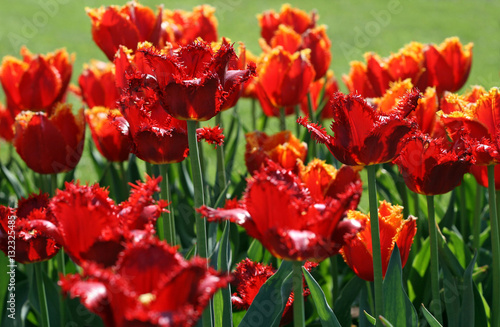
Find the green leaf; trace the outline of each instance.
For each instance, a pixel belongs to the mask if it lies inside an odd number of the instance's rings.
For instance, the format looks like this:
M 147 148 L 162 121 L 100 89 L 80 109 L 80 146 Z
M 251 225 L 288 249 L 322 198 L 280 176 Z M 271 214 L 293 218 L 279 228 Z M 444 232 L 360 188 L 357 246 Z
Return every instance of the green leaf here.
M 10 186 L 14 192 L 16 194 L 17 198 L 26 197 L 26 193 L 23 187 L 15 175 L 8 170 L 3 164 L 4 163 L 0 163 L 0 170 Z
M 376 324 L 376 319 L 368 313 L 365 311 L 363 311 L 366 318 L 367 318 L 368 322 L 375 326 Z
M 261 262 L 264 254 L 264 249 L 261 243 L 256 239 L 254 239 L 250 245 L 250 246 L 247 251 L 247 257 L 253 261 L 256 262 Z
M 384 316 L 380 316 L 379 318 L 382 322 L 385 327 L 394 327 Z
M 350 309 L 354 301 L 358 296 L 367 282 L 358 277 L 354 275 L 353 279 L 352 277 L 341 290 L 334 304 L 334 311 L 342 327 L 343 326 L 351 326 L 351 313 Z
M 274 327 L 279 325 L 283 311 L 292 289 L 292 262 L 288 261 L 283 261 L 278 271 L 263 284 L 244 317 L 240 323 L 239 327 L 264 326 Z
M 443 327 L 435 317 L 427 310 L 423 304 L 422 305 L 422 312 L 427 322 L 429 323 L 430 327 Z
M 402 275 L 402 267 L 399 249 L 395 244 L 383 283 L 384 299 L 384 312 L 383 316 L 397 326 L 418 326 L 418 318 L 417 313 L 406 293 L 404 289 Z
M 463 277 L 463 283 L 462 304 L 460 312 L 460 325 L 464 327 L 471 326 L 475 326 L 475 311 L 473 286 L 472 275 L 474 267 L 476 262 L 477 256 L 477 251 L 476 253 L 465 271 Z
M 219 290 L 214 298 L 214 306 L 215 326 L 233 326 L 232 312 L 231 291 L 230 284 L 226 288 Z M 231 254 L 229 240 L 230 226 L 230 222 L 226 220 L 224 229 L 219 243 L 219 247 L 217 265 L 217 270 L 229 272 L 231 264 Z
M 341 326 L 335 315 L 330 307 L 327 302 L 323 291 L 319 285 L 310 273 L 302 266 L 303 273 L 308 286 L 319 317 L 323 327 L 341 327 Z

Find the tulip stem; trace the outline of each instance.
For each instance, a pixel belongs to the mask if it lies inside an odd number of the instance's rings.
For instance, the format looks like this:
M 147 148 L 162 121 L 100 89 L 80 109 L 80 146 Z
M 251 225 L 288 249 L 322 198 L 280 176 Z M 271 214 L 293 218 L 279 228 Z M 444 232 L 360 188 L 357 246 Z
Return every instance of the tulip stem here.
M 37 287 L 39 303 L 40 310 L 41 322 L 40 327 L 49 327 L 50 323 L 48 313 L 48 308 L 47 304 L 45 286 L 43 280 L 43 262 L 34 262 L 35 271 L 35 275 Z
M 316 123 L 316 118 L 313 111 L 313 103 L 311 94 L 310 91 L 307 95 L 308 99 L 308 108 L 309 118 L 312 123 Z M 317 156 L 317 151 L 316 142 L 313 137 L 312 139 L 311 137 L 310 148 L 311 157 L 314 158 Z
M 168 172 L 168 164 L 160 164 L 160 174 L 163 178 L 161 183 L 161 198 L 168 202 L 171 209 L 167 212 L 162 214 L 163 224 L 163 231 L 165 239 L 169 245 L 174 246 L 176 245 L 176 235 L 175 222 L 173 210 L 171 206 L 171 196 L 169 183 Z
M 293 261 L 293 276 L 292 274 L 293 281 L 293 288 L 294 296 L 293 309 L 294 327 L 301 327 L 305 326 L 305 311 L 304 307 L 303 284 L 303 280 L 302 269 L 303 263 L 300 261 Z
M 279 109 L 279 111 L 280 117 L 279 115 L 280 121 L 280 131 L 282 131 L 286 130 L 286 115 L 285 108 L 283 107 Z
M 256 100 L 252 98 L 251 103 L 252 122 L 252 127 L 253 131 L 256 131 L 257 129 L 257 122 L 256 105 Z
M 492 292 L 493 296 L 491 310 L 491 326 L 499 326 L 500 324 L 499 316 L 500 310 L 500 297 L 497 295 L 500 294 L 500 267 L 499 263 L 500 257 L 500 240 L 497 213 L 495 186 L 494 165 L 488 165 L 488 189 L 489 197 L 490 219 L 492 249 L 492 266 L 493 288 Z
M 339 284 L 338 281 L 338 267 L 337 256 L 333 256 L 329 258 L 330 260 L 330 269 L 332 277 L 332 304 L 334 304 L 336 299 L 338 295 Z
M 198 148 L 198 144 L 196 131 L 197 127 L 197 122 L 189 119 L 187 122 L 188 133 L 189 151 L 193 182 L 194 190 L 194 205 L 195 209 L 199 208 L 204 205 L 204 192 L 202 172 L 200 164 L 200 160 Z M 197 254 L 203 258 L 207 258 L 206 224 L 201 214 L 195 210 L 195 218 L 197 241 Z M 202 326 L 205 327 L 212 326 L 211 308 L 212 304 L 210 301 L 202 316 Z
M 482 201 L 483 191 L 482 186 L 478 183 L 476 183 L 476 195 L 475 200 L 474 215 L 473 238 L 473 248 L 477 250 L 479 250 L 480 243 L 481 215 Z
M 459 193 L 460 193 L 459 200 L 460 219 L 461 227 L 461 231 L 463 239 L 468 239 L 468 224 L 466 211 L 466 191 L 464 182 L 462 182 L 462 185 L 458 187 Z
M 376 165 L 367 165 L 369 199 L 370 219 L 372 243 L 373 268 L 374 276 L 375 307 L 375 316 L 377 319 L 377 326 L 379 323 L 378 317 L 383 314 L 383 275 L 381 253 L 381 247 L 379 227 L 378 210 L 376 187 L 376 173 L 378 166 Z
M 432 298 L 431 310 L 437 320 L 442 324 L 442 315 L 440 295 L 439 276 L 439 265 L 438 250 L 437 227 L 435 218 L 434 201 L 434 195 L 427 195 L 428 222 L 429 226 L 429 234 L 431 258 L 430 259 Z

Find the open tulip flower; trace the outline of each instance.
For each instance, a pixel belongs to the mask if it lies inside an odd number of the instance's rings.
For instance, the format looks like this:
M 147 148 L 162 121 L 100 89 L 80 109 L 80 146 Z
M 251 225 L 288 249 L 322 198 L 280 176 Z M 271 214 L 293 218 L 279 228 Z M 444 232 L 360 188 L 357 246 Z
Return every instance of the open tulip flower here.
M 298 105 L 307 94 L 315 76 L 315 71 L 309 59 L 310 55 L 310 50 L 306 49 L 293 53 L 286 51 L 282 46 L 278 46 L 265 55 L 259 61 L 258 72 L 258 78 L 256 86 L 256 93 L 264 113 L 268 116 L 280 116 L 279 108 L 286 108 L 286 115 L 294 113 L 293 106 Z
M 69 171 L 75 168 L 81 157 L 84 145 L 85 125 L 83 110 L 79 111 L 76 116 L 72 113 L 72 105 L 59 103 L 55 108 L 51 114 L 44 112 L 22 111 L 16 118 L 15 125 L 15 136 L 13 142 L 17 152 L 29 168 L 38 173 L 43 174 L 52 174 Z
M 88 126 L 89 125 L 92 137 L 98 150 L 108 161 L 121 162 L 128 159 L 131 147 L 131 139 L 120 130 L 118 126 L 126 126 L 126 121 L 118 109 L 110 109 L 103 107 L 92 107 L 94 108 L 85 110 L 85 115 Z
M 331 126 L 334 136 L 328 135 L 325 129 L 318 124 L 310 123 L 305 118 L 299 118 L 297 122 L 306 127 L 317 141 L 325 144 L 333 155 L 342 163 L 353 166 L 362 165 L 369 165 L 388 162 L 395 158 L 399 141 L 411 131 L 415 124 L 408 117 L 416 107 L 420 96 L 418 91 L 412 91 L 405 94 L 396 105 L 387 114 L 379 111 L 358 95 L 345 95 L 337 92 L 330 103 L 332 107 L 334 118 Z
M 0 103 L 0 137 L 7 141 L 11 141 L 12 140 L 14 136 L 13 126 L 15 119 L 15 115 L 16 117 L 15 111 L 12 111 L 4 107 L 2 103 Z
M 276 272 L 276 269 L 271 266 L 273 265 L 265 265 L 258 262 L 254 262 L 247 258 L 237 264 L 237 265 L 233 275 L 234 278 L 230 285 L 236 290 L 231 296 L 232 303 L 235 308 L 246 310 L 250 307 L 255 297 L 264 283 Z M 284 309 L 280 323 L 280 327 L 292 322 L 293 316 L 293 309 L 294 295 L 292 291 L 289 297 Z M 310 261 L 305 261 L 304 268 L 309 271 L 318 266 L 318 264 Z M 304 298 L 308 296 L 310 293 L 309 289 L 305 287 L 303 291 Z
M 419 132 L 404 140 L 399 155 L 395 160 L 408 188 L 415 193 L 429 195 L 443 194 L 448 192 L 460 185 L 464 174 L 468 172 L 474 161 L 472 157 L 470 148 L 464 140 L 467 136 L 463 135 L 452 143 L 445 138 L 433 138 L 425 134 Z
M 469 75 L 472 62 L 472 43 L 463 46 L 457 37 L 453 37 L 445 40 L 441 45 L 437 46 L 430 44 L 423 49 L 424 61 L 424 71 L 416 84 L 417 88 L 424 89 L 429 86 L 435 87 L 438 95 L 442 95 L 444 91 L 455 92 L 459 90 L 465 83 Z
M 83 186 L 71 183 L 66 183 L 65 190 L 58 190 L 56 195 L 52 198 L 49 207 L 54 217 L 52 222 L 36 220 L 30 222 L 32 227 L 41 230 L 54 238 L 65 250 L 75 263 L 81 265 L 85 262 L 92 262 L 107 267 L 112 266 L 117 261 L 119 253 L 123 250 L 125 241 L 141 240 L 151 234 L 153 230 L 153 225 L 167 204 L 161 200 L 157 202 L 153 198 L 153 194 L 159 191 L 158 184 L 162 178 L 152 179 L 148 177 L 145 184 L 138 181 L 138 185 L 133 186 L 131 194 L 128 200 L 120 204 L 115 204 L 113 200 L 109 198 L 108 191 L 96 184 L 92 186 Z
M 116 86 L 114 64 L 93 60 L 90 65 L 85 65 L 82 73 L 79 77 L 78 81 L 81 91 L 82 100 L 87 104 L 88 108 L 92 108 L 98 106 L 114 109 L 118 107 L 119 91 Z
M 10 256 L 12 250 L 16 253 L 13 258 L 18 262 L 23 263 L 30 263 L 48 260 L 57 254 L 61 246 L 54 237 L 44 231 L 30 226 L 30 221 L 35 220 L 39 220 L 47 222 L 53 222 L 54 218 L 49 207 L 49 199 L 48 194 L 32 194 L 28 198 L 19 200 L 17 208 L 11 208 L 0 205 L 0 248 L 5 254 Z
M 310 60 L 314 68 L 315 74 L 315 78 L 319 79 L 325 75 L 330 64 L 331 58 L 331 53 L 330 51 L 331 43 L 326 33 L 326 26 L 323 25 L 317 26 L 316 22 L 319 17 L 315 11 L 309 15 L 305 12 L 297 8 L 293 8 L 288 4 L 284 4 L 281 9 L 281 13 L 277 13 L 272 10 L 265 12 L 257 16 L 261 27 L 261 35 L 263 39 L 260 42 L 264 52 L 268 52 L 280 45 L 287 51 L 292 53 L 306 49 L 310 49 Z
M 292 169 L 297 166 L 297 160 L 299 159 L 305 161 L 307 154 L 307 145 L 305 142 L 301 142 L 289 131 L 284 131 L 268 136 L 265 132 L 256 131 L 245 134 L 246 142 L 245 161 L 248 171 L 252 174 L 257 171 L 270 160 L 278 164 L 287 169 Z
M 124 48 L 120 51 L 115 60 L 117 81 L 117 85 L 123 89 L 122 93 L 129 94 L 136 93 L 139 88 L 145 94 L 153 94 L 167 113 L 178 119 L 203 121 L 214 117 L 224 106 L 233 93 L 240 91 L 239 85 L 243 83 L 255 74 L 255 65 L 249 65 L 246 70 L 229 69 L 229 63 L 238 59 L 231 44 L 223 44 L 215 53 L 207 42 L 197 41 L 186 46 L 173 50 L 158 50 L 150 44 L 142 44 L 133 58 L 129 58 Z
M 417 42 L 413 42 L 400 49 L 397 54 L 392 54 L 387 58 L 382 58 L 374 53 L 366 53 L 365 58 L 366 64 L 358 61 L 351 62 L 351 69 L 349 75 L 344 75 L 343 80 L 351 93 L 357 93 L 366 98 L 382 97 L 390 86 L 391 82 L 401 81 L 409 78 L 415 86 L 423 70 L 423 55 L 422 53 L 423 45 Z
M 383 276 L 385 275 L 393 250 L 396 244 L 399 249 L 403 268 L 408 258 L 413 240 L 417 230 L 416 222 L 416 218 L 411 216 L 403 220 L 402 207 L 381 201 L 378 211 L 378 216 L 380 232 Z M 358 233 L 355 237 L 348 240 L 342 248 L 340 252 L 348 266 L 355 272 L 358 277 L 368 281 L 373 281 L 373 265 L 370 217 L 358 211 L 348 211 L 348 219 L 354 219 L 365 222 L 366 228 Z
M 194 7 L 192 12 L 181 10 L 163 10 L 162 23 L 161 39 L 160 43 L 164 45 L 168 42 L 175 48 L 187 45 L 199 38 L 207 42 L 216 42 L 218 38 L 217 28 L 218 24 L 217 19 L 214 14 L 215 12 L 215 8 L 206 4 Z
M 211 298 L 219 288 L 225 287 L 232 278 L 225 273 L 220 273 L 211 268 L 207 268 L 207 260 L 196 257 L 187 262 L 175 248 L 153 238 L 147 238 L 140 242 L 127 242 L 117 263 L 108 269 L 104 269 L 91 264 L 83 264 L 83 275 L 69 275 L 61 278 L 59 282 L 64 292 L 74 298 L 79 297 L 83 305 L 102 318 L 106 326 L 120 327 L 131 326 L 194 326 Z
M 122 45 L 130 49 L 136 49 L 138 42 L 148 41 L 158 46 L 161 34 L 162 12 L 161 6 L 156 15 L 150 8 L 143 6 L 135 1 L 130 1 L 125 5 L 120 7 L 115 5 L 97 8 L 87 8 L 87 13 L 91 20 L 92 26 L 92 36 L 94 41 L 110 61 L 112 61 L 118 49 Z
M 469 97 L 459 97 L 452 95 L 446 98 L 448 109 L 452 108 L 456 109 L 446 114 L 442 113 L 441 118 L 448 129 L 452 138 L 457 139 L 461 137 L 460 132 L 463 128 L 471 139 L 472 150 L 477 165 L 488 165 L 496 163 L 500 163 L 500 145 L 499 141 L 500 133 L 500 127 L 497 123 L 500 116 L 500 109 L 498 105 L 500 102 L 500 91 L 496 88 L 492 88 L 489 92 L 479 93 L 482 90 L 477 90 L 469 94 Z
M 214 209 L 204 206 L 197 210 L 210 221 L 217 221 L 228 220 L 244 227 L 249 235 L 257 239 L 276 257 L 294 261 L 307 260 L 319 261 L 336 254 L 345 242 L 363 228 L 362 224 L 355 220 L 343 220 L 346 211 L 357 205 L 362 189 L 358 174 L 351 174 L 344 180 L 340 174 L 336 175 L 335 179 L 341 181 L 337 187 L 327 188 L 326 185 L 336 184 L 334 179 L 330 176 L 331 183 L 316 182 L 325 186 L 324 192 L 311 192 L 302 179 L 291 171 L 283 168 L 272 162 L 268 162 L 267 166 L 263 167 L 248 180 L 247 188 L 242 200 L 238 203 L 230 202 L 226 209 Z M 308 180 L 307 184 L 315 184 Z

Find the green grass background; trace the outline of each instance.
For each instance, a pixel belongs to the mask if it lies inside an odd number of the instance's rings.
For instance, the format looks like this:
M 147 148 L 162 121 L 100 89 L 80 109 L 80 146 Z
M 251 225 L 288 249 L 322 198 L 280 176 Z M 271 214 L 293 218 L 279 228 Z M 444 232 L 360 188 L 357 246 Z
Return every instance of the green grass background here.
M 480 84 L 487 88 L 499 85 L 500 59 L 500 2 L 490 0 L 470 1 L 460 0 L 370 1 L 324 0 L 320 1 L 288 1 L 292 5 L 308 11 L 315 10 L 319 13 L 319 23 L 327 25 L 332 45 L 331 49 L 333 57 L 331 65 L 338 79 L 349 72 L 349 62 L 353 60 L 363 60 L 363 52 L 374 51 L 385 57 L 411 41 L 438 43 L 451 36 L 458 36 L 463 43 L 474 42 L 472 70 L 467 85 Z M 90 20 L 86 14 L 85 7 L 95 7 L 112 4 L 124 4 L 126 1 L 68 0 L 18 0 L 2 4 L 0 12 L 0 56 L 13 55 L 18 57 L 20 47 L 25 44 L 33 53 L 45 53 L 63 47 L 76 55 L 73 78 L 74 83 L 82 69 L 83 64 L 93 59 L 107 60 L 92 40 L 90 32 Z M 219 0 L 208 3 L 215 7 L 219 25 L 219 35 L 228 37 L 233 41 L 243 41 L 253 53 L 260 53 L 258 42 L 260 31 L 256 15 L 268 9 L 280 10 L 282 1 Z M 189 10 L 201 2 L 187 0 L 182 1 L 144 1 L 140 3 L 153 7 L 163 4 L 164 8 Z M 97 177 L 92 170 L 85 154 L 76 172 L 76 177 L 86 181 L 95 181 Z M 240 114 L 247 115 L 250 102 L 243 100 L 240 104 Z M 6 144 L 0 140 L 0 160 L 6 157 Z M 277 128 L 277 122 L 272 121 L 272 128 Z M 4 95 L 0 91 L 0 99 L 4 102 Z M 340 82 L 341 89 L 345 91 L 345 86 Z

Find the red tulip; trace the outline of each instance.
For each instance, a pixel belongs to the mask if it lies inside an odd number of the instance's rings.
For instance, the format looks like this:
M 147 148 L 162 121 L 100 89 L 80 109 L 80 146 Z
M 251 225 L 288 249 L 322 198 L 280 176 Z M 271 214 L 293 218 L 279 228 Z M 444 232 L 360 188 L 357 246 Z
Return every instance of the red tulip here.
M 345 95 L 341 93 L 336 93 L 331 102 L 334 116 L 334 120 L 331 126 L 334 136 L 330 136 L 320 125 L 308 123 L 307 119 L 301 118 L 297 121 L 308 129 L 317 141 L 326 144 L 331 153 L 342 163 L 353 166 L 360 165 L 368 165 L 389 162 L 395 158 L 399 141 L 413 129 L 413 122 L 406 118 L 417 105 L 420 96 L 417 90 L 406 94 L 388 114 L 378 111 L 358 95 Z
M 86 120 L 90 128 L 92 137 L 97 148 L 102 155 L 109 161 L 121 162 L 128 159 L 131 147 L 131 141 L 129 137 L 121 132 L 116 124 L 126 125 L 126 121 L 118 109 L 110 109 L 103 107 L 94 107 L 91 109 L 86 109 L 85 114 Z
M 194 326 L 211 298 L 218 289 L 226 286 L 231 278 L 227 274 L 217 272 L 211 268 L 207 268 L 207 260 L 196 257 L 187 262 L 174 248 L 153 238 L 148 238 L 140 242 L 128 243 L 120 255 L 120 259 L 112 268 L 104 269 L 88 264 L 83 264 L 83 275 L 71 275 L 61 278 L 59 283 L 64 292 L 72 297 L 79 297 L 83 305 L 102 318 L 106 326 L 122 327 L 127 326 Z
M 121 7 L 112 5 L 112 6 L 96 8 L 87 8 L 87 13 L 91 20 L 93 40 L 104 53 L 111 62 L 117 51 L 121 45 L 135 50 L 139 42 L 148 41 L 158 46 L 161 32 L 162 12 L 161 6 L 156 15 L 150 8 L 143 6 L 136 2 L 132 1 Z
M 456 92 L 465 84 L 470 72 L 472 61 L 472 43 L 463 46 L 457 37 L 453 37 L 445 40 L 441 45 L 437 46 L 431 44 L 426 46 L 422 52 L 425 58 L 424 65 L 425 69 L 417 84 L 417 88 L 424 89 L 429 86 L 435 87 L 438 94 L 440 95 L 445 91 Z
M 21 113 L 16 117 L 15 126 L 15 136 L 13 142 L 17 152 L 31 170 L 43 174 L 51 174 L 69 171 L 75 168 L 81 157 L 84 145 L 85 125 L 83 110 L 80 110 L 77 116 L 73 115 L 71 105 L 67 104 L 58 104 L 51 114 L 40 112 L 25 111 Z
M 92 108 L 98 106 L 114 109 L 118 107 L 119 91 L 116 86 L 114 66 L 112 63 L 106 63 L 99 61 L 92 61 L 90 65 L 86 65 L 78 80 L 80 87 L 83 101 L 87 104 L 88 108 Z
M 297 8 L 293 8 L 288 4 L 283 4 L 280 13 L 277 13 L 272 10 L 262 13 L 257 16 L 261 27 L 261 35 L 268 44 L 271 44 L 271 41 L 279 27 L 282 24 L 291 28 L 297 33 L 300 34 L 304 33 L 308 29 L 314 27 L 319 16 L 314 12 L 309 15 L 304 11 Z
M 246 142 L 245 161 L 248 171 L 252 174 L 260 169 L 261 167 L 266 165 L 268 160 L 272 161 L 287 169 L 292 169 L 297 166 L 297 159 L 305 161 L 307 154 L 307 144 L 299 140 L 289 131 L 283 131 L 270 136 L 263 132 L 256 131 L 245 134 Z
M 240 92 L 239 85 L 243 83 L 253 75 L 255 67 L 251 65 L 245 70 L 228 69 L 229 63 L 238 59 L 231 45 L 223 45 L 215 53 L 207 43 L 200 41 L 170 52 L 166 49 L 160 51 L 149 45 L 145 44 L 140 47 L 135 57 L 128 59 L 125 50 L 121 50 L 115 61 L 117 76 L 117 85 L 122 88 L 122 93 L 129 94 L 139 92 L 141 97 L 153 95 L 159 102 L 166 112 L 178 119 L 187 120 L 207 120 L 216 115 L 230 98 L 233 92 Z
M 330 256 L 335 255 L 346 240 L 363 227 L 354 220 L 343 220 L 345 212 L 352 207 L 354 201 L 359 198 L 362 188 L 357 179 L 347 179 L 337 188 L 338 192 L 327 193 L 327 196 L 317 197 L 315 193 L 311 193 L 300 178 L 291 171 L 287 170 L 272 162 L 268 162 L 267 167 L 263 167 L 249 179 L 246 191 L 240 203 L 231 205 L 232 208 L 222 209 L 214 209 L 203 206 L 197 210 L 210 221 L 229 220 L 243 226 L 249 235 L 259 240 L 274 256 L 288 260 L 309 260 L 320 261 Z
M 214 14 L 215 8 L 205 4 L 194 7 L 192 12 L 181 10 L 164 10 L 162 18 L 162 37 L 161 44 L 168 42 L 175 48 L 181 46 L 185 46 L 193 42 L 199 38 L 207 42 L 216 42 L 218 38 L 217 28 L 218 24 L 217 20 Z
M 13 126 L 15 119 L 15 112 L 11 111 L 6 108 L 0 102 L 0 137 L 4 139 L 9 142 L 13 139 L 14 135 Z
M 8 56 L 4 57 L 0 70 L 0 81 L 5 92 L 10 119 L 6 118 L 0 120 L 3 124 L 12 124 L 16 115 L 24 110 L 39 111 L 46 111 L 50 114 L 57 103 L 63 100 L 71 78 L 74 56 L 69 56 L 65 49 L 61 49 L 46 55 L 35 55 L 29 52 L 24 46 L 21 50 L 22 60 Z M 6 132 L 4 136 L 8 141 L 12 139 L 13 135 L 9 135 Z M 7 116 L 4 112 L 3 116 Z
M 233 306 L 238 309 L 247 310 L 250 306 L 262 286 L 276 271 L 271 265 L 264 265 L 258 262 L 254 262 L 247 258 L 237 264 L 235 271 L 233 273 L 234 279 L 231 285 L 235 291 L 231 298 Z M 292 291 L 285 306 L 280 323 L 280 327 L 286 325 L 292 321 L 293 317 L 293 307 L 294 295 Z M 303 267 L 309 271 L 319 265 L 308 260 Z M 306 298 L 310 293 L 308 288 L 304 286 L 303 297 Z
M 48 207 L 49 199 L 48 194 L 40 194 L 31 194 L 27 199 L 22 198 L 19 202 L 17 209 L 0 206 L 0 250 L 20 263 L 30 263 L 48 260 L 57 254 L 61 246 L 50 234 L 36 228 L 32 228 L 28 223 L 33 220 L 39 220 L 49 222 L 53 221 L 53 217 L 50 208 Z
M 163 201 L 156 202 L 153 198 L 153 194 L 159 191 L 158 184 L 162 178 L 152 179 L 148 177 L 146 183 L 139 182 L 137 186 L 133 186 L 132 192 L 128 200 L 118 205 L 108 197 L 108 191 L 96 184 L 92 186 L 85 186 L 69 183 L 65 183 L 65 190 L 59 190 L 49 204 L 54 217 L 54 222 L 43 222 L 35 220 L 31 222 L 32 226 L 45 231 L 61 244 L 63 245 L 66 252 L 79 266 L 88 261 L 107 267 L 114 265 L 118 258 L 119 253 L 124 249 L 124 243 L 128 241 L 145 239 L 154 229 L 154 224 L 166 205 Z
M 280 46 L 278 46 L 261 58 L 258 70 L 258 80 L 256 86 L 256 93 L 263 110 L 267 116 L 280 116 L 279 109 L 286 108 L 286 114 L 293 114 L 293 106 L 300 103 L 307 94 L 310 86 L 314 79 L 315 75 L 314 69 L 309 60 L 309 50 L 304 50 L 291 54 Z
M 469 147 L 463 140 L 466 136 L 464 135 L 452 143 L 445 138 L 433 138 L 420 132 L 403 141 L 399 155 L 396 159 L 396 162 L 408 188 L 415 193 L 430 195 L 443 194 L 448 192 L 460 185 L 464 174 L 468 172 L 473 161 Z
M 416 42 L 412 42 L 401 49 L 396 53 L 387 58 L 382 58 L 374 53 L 366 53 L 365 58 L 366 64 L 358 61 L 351 62 L 351 69 L 349 75 L 344 75 L 343 80 L 348 88 L 350 93 L 356 93 L 366 98 L 380 97 L 384 95 L 386 91 L 390 86 L 390 83 L 404 80 L 409 78 L 415 86 L 423 71 L 423 55 L 422 53 L 423 45 Z
M 395 205 L 391 205 L 383 200 L 378 210 L 378 214 L 380 233 L 383 277 L 385 275 L 393 250 L 396 244 L 400 252 L 400 256 L 403 268 L 406 264 L 417 228 L 416 223 L 416 218 L 412 216 L 405 220 L 402 214 L 402 207 Z M 353 238 L 347 241 L 340 251 L 347 265 L 355 272 L 358 277 L 368 281 L 373 281 L 373 261 L 372 250 L 371 225 L 369 216 L 357 211 L 348 211 L 348 219 L 354 219 L 362 221 L 366 224 L 366 228 L 360 232 Z

